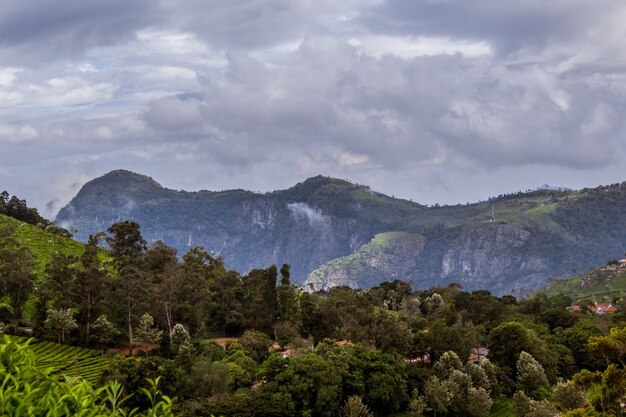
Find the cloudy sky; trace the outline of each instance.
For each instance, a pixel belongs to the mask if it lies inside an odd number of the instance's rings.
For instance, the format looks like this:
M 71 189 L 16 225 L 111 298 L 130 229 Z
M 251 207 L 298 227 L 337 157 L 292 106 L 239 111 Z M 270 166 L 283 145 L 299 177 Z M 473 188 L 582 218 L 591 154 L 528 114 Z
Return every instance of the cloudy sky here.
M 119 167 L 146 174 L 170 188 L 191 190 L 241 188 L 264 191 L 286 187 L 320 173 L 370 185 L 374 190 L 428 204 L 472 202 L 502 193 L 537 187 L 544 183 L 575 188 L 626 181 L 626 2 L 620 0 L 411 0 L 2 0 L 0 19 L 0 187 L 26 199 L 50 217 L 87 181 Z

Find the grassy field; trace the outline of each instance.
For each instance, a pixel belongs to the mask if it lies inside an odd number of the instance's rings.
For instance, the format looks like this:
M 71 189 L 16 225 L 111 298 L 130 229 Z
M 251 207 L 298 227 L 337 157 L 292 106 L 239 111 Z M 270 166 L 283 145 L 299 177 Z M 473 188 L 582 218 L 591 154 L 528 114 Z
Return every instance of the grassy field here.
M 89 381 L 93 384 L 97 384 L 101 377 L 103 370 L 109 365 L 109 359 L 103 356 L 99 350 L 89 349 L 43 341 L 31 338 L 29 346 L 35 357 L 36 366 L 42 369 L 51 369 L 51 375 L 57 375 L 61 378 L 67 376 Z M 27 338 L 17 338 L 17 341 L 26 343 Z

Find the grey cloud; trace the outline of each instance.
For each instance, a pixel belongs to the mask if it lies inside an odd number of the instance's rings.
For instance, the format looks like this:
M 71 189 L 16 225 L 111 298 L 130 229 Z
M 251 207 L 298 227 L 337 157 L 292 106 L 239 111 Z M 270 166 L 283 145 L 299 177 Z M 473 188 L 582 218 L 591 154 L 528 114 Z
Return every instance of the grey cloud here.
M 0 10 L 0 57 L 4 64 L 10 63 L 14 64 L 35 63 L 43 60 L 74 57 L 93 47 L 105 46 L 127 41 L 134 38 L 137 30 L 162 21 L 157 0 L 95 0 L 85 1 L 63 0 L 9 0 L 2 3 Z
M 177 27 L 194 33 L 211 44 L 226 48 L 245 49 L 270 46 L 299 39 L 309 34 L 318 34 L 327 30 L 324 20 L 325 13 L 336 12 L 344 7 L 331 0 L 273 0 L 265 1 L 231 0 L 226 2 L 217 0 L 186 0 L 183 7 L 176 1 L 167 2 L 174 23 Z
M 144 119 L 166 140 L 184 142 L 188 137 L 205 138 L 197 152 L 220 157 L 238 155 L 237 160 L 227 157 L 223 163 L 257 164 L 266 159 L 307 157 L 319 166 L 345 164 L 376 166 L 389 170 L 404 169 L 412 165 L 434 163 L 450 166 L 469 163 L 486 168 L 534 163 L 580 168 L 597 167 L 615 160 L 615 153 L 606 151 L 624 142 L 619 133 L 624 124 L 618 116 L 624 107 L 624 97 L 616 95 L 605 86 L 589 86 L 583 78 L 552 73 L 538 66 L 509 67 L 490 57 L 467 59 L 460 55 L 444 55 L 403 59 L 391 56 L 375 59 L 340 41 L 324 39 L 317 41 L 305 41 L 284 66 L 270 67 L 247 56 L 231 55 L 224 77 L 205 77 L 202 96 L 193 100 L 173 97 L 152 103 Z M 172 127 L 186 132 L 180 136 Z
M 363 11 L 359 20 L 362 25 L 375 32 L 388 34 L 393 33 L 406 35 L 452 37 L 457 38 L 489 41 L 502 53 L 510 53 L 524 48 L 541 49 L 553 43 L 565 41 L 574 45 L 579 41 L 588 37 L 590 29 L 602 29 L 597 26 L 604 24 L 603 20 L 610 16 L 624 11 L 625 5 L 619 0 L 599 0 L 591 2 L 584 0 L 552 0 L 548 2 L 534 0 L 504 1 L 480 0 L 385 0 Z

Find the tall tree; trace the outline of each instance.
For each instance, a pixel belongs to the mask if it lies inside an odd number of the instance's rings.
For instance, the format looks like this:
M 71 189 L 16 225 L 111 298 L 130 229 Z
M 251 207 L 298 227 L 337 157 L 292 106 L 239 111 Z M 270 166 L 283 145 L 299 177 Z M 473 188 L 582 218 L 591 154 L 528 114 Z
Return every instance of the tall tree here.
M 84 332 L 85 342 L 89 345 L 91 336 L 91 325 L 97 315 L 100 304 L 107 296 L 111 285 L 111 282 L 107 273 L 99 256 L 99 242 L 104 236 L 100 233 L 94 235 L 90 235 L 84 251 L 80 258 L 80 267 L 73 282 L 71 289 L 73 300 L 76 302 L 79 309 Z
M 57 337 L 57 343 L 64 343 L 66 333 L 77 328 L 78 326 L 70 308 L 66 309 L 48 309 L 47 314 L 47 318 L 45 322 L 45 327 L 56 333 Z
M 151 276 L 151 280 L 155 288 L 155 302 L 153 306 L 153 312 L 157 318 L 161 317 L 169 333 L 172 333 L 173 319 L 173 315 L 178 307 L 177 293 L 181 284 L 181 274 L 179 268 L 177 254 L 176 250 L 160 241 L 158 241 L 149 247 L 146 253 L 146 269 Z
M 149 280 L 144 270 L 145 262 L 146 241 L 142 237 L 139 224 L 129 221 L 124 221 L 112 225 L 108 230 L 109 236 L 105 239 L 110 246 L 115 265 L 117 269 L 117 277 L 114 282 L 114 290 L 124 316 L 128 332 L 129 348 L 130 353 L 133 354 L 133 324 L 136 317 L 138 307 L 147 297 L 150 291 Z
M 22 316 L 22 310 L 24 305 L 32 293 L 35 280 L 33 256 L 29 249 L 19 244 L 12 235 L 16 227 L 7 224 L 1 226 L 0 233 L 0 297 L 8 296 L 12 311 L 13 325 L 17 326 L 19 320 Z

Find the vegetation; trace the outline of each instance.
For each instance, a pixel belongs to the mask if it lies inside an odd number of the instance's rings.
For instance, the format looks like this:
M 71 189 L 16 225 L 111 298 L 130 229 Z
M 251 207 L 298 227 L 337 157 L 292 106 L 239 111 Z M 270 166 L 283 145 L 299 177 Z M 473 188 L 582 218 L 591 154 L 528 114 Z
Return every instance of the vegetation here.
M 30 250 L 14 238 L 15 230 L 3 229 L 0 259 L 0 283 L 4 305 L 1 318 L 8 333 L 31 331 L 38 339 L 25 347 L 7 338 L 0 349 L 0 371 L 5 383 L 0 389 L 0 404 L 5 415 L 20 415 L 27 406 L 37 416 L 48 407 L 58 415 L 81 415 L 280 416 L 384 416 L 403 415 L 440 417 L 513 415 L 524 417 L 563 415 L 621 416 L 626 388 L 626 328 L 623 311 L 602 316 L 585 309 L 575 313 L 567 309 L 572 300 L 563 294 L 539 294 L 519 300 L 510 295 L 498 297 L 485 290 L 467 292 L 457 283 L 415 291 L 409 283 L 394 279 L 364 291 L 343 286 L 307 293 L 292 283 L 292 271 L 288 264 L 252 270 L 244 275 L 226 268 L 223 260 L 196 246 L 179 257 L 177 251 L 161 242 L 148 245 L 137 222 L 123 221 L 110 226 L 105 233 L 91 236 L 80 255 L 56 253 L 45 266 L 41 281 L 36 280 Z M 383 234 L 370 245 L 372 250 L 384 250 L 401 242 L 421 240 L 420 234 Z M 103 349 L 128 345 L 128 351 L 109 360 L 102 356 Z M 209 340 L 215 337 L 232 337 L 223 347 Z M 22 308 L 26 299 L 33 300 L 33 311 Z M 99 256 L 106 241 L 108 257 Z
M 53 416 L 128 417 L 133 416 L 140 417 L 173 416 L 170 399 L 161 395 L 157 387 L 158 381 L 151 383 L 151 389 L 144 391 L 151 401 L 150 407 L 142 412 L 135 410 L 129 411 L 124 405 L 128 398 L 123 397 L 120 383 L 112 382 L 95 390 L 89 382 L 70 379 L 61 382 L 46 369 L 42 369 L 36 365 L 28 346 L 18 344 L 6 337 L 0 345 L 0 378 L 3 382 L 1 389 L 0 404 L 0 413 L 4 416 Z
M 56 377 L 60 380 L 64 377 L 68 377 L 77 378 L 81 380 L 87 381 L 94 385 L 99 382 L 105 369 L 109 366 L 110 360 L 102 355 L 100 351 L 81 347 L 65 345 L 36 339 L 28 339 L 22 337 L 9 340 L 10 343 L 18 343 L 27 347 L 32 357 L 32 365 L 49 376 Z
M 626 269 L 618 265 L 608 264 L 606 266 L 598 269 L 594 269 L 588 272 L 571 278 L 550 280 L 546 285 L 538 290 L 538 293 L 544 294 L 548 296 L 554 296 L 560 294 L 565 294 L 573 300 L 578 301 L 586 299 L 598 301 L 620 298 L 626 293 Z

